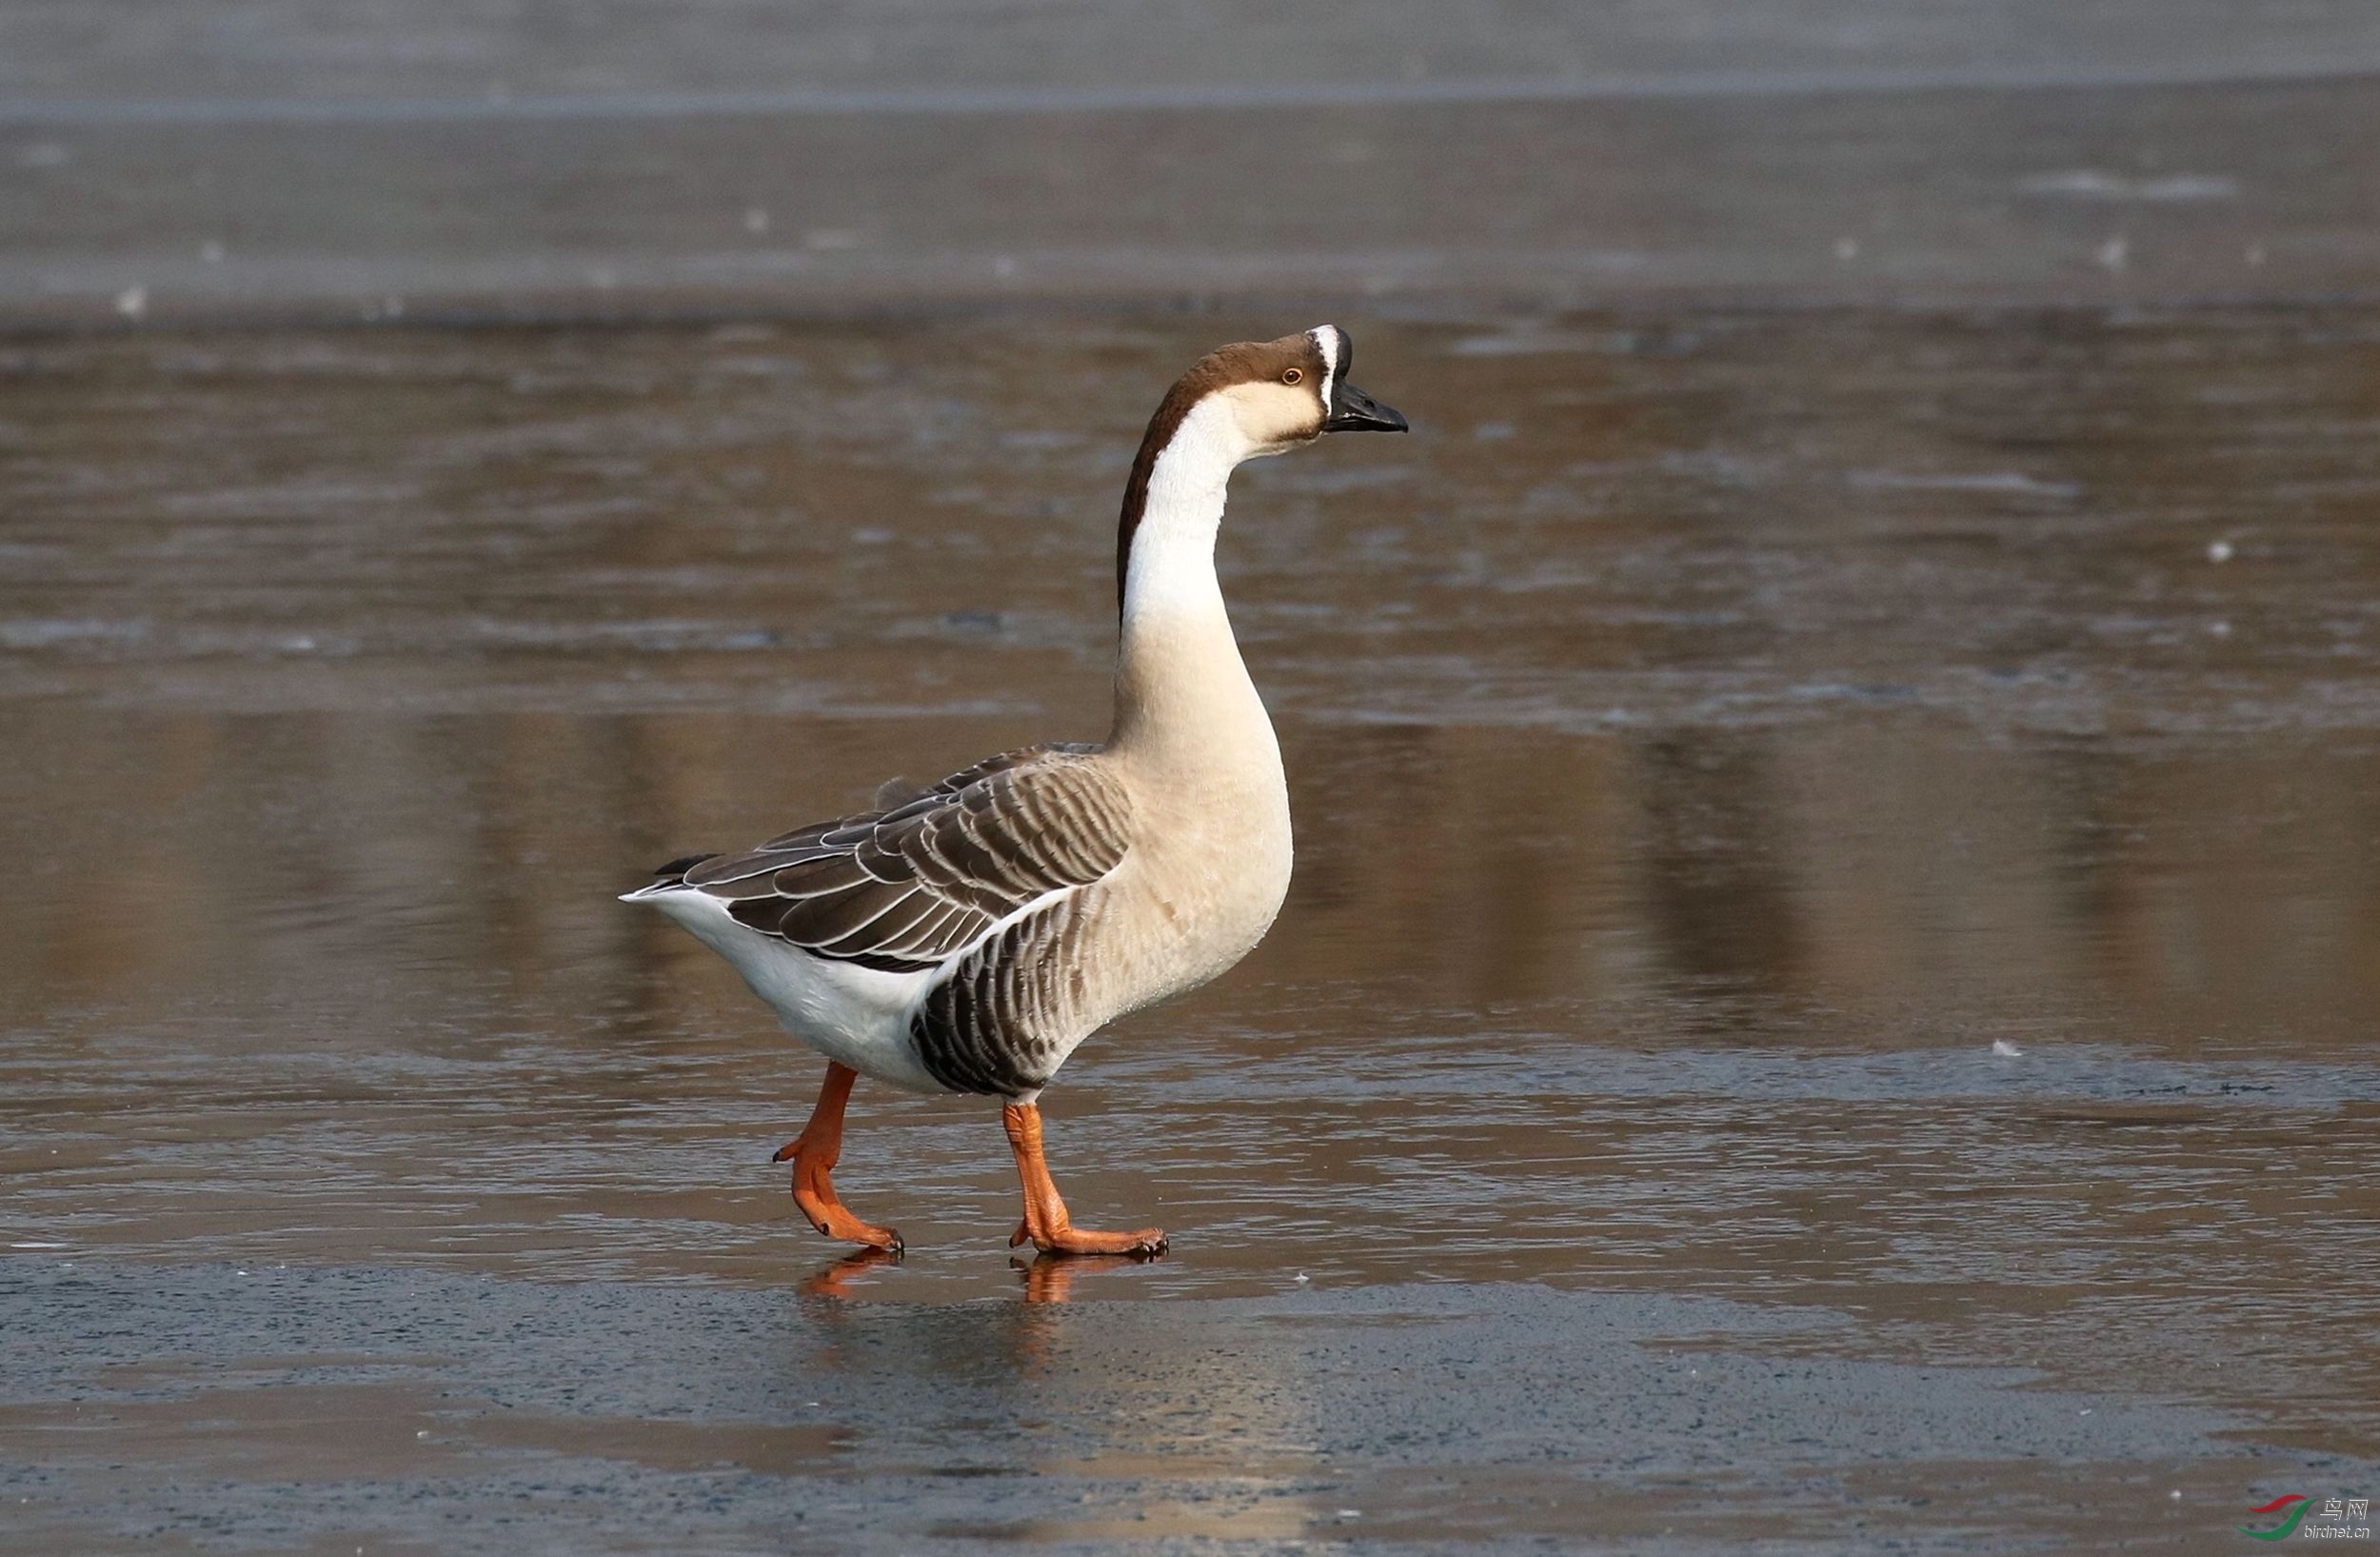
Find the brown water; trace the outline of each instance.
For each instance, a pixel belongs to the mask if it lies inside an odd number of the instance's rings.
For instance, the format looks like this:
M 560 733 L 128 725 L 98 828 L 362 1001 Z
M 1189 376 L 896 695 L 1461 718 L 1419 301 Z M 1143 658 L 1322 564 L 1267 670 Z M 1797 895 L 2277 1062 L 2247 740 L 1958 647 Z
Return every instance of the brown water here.
M 1164 1224 L 1176 1251 L 1159 1264 L 1013 1272 L 1008 1154 L 983 1107 L 861 1091 L 839 1184 L 860 1213 L 902 1227 L 909 1259 L 837 1270 L 766 1158 L 801 1124 L 818 1073 L 707 951 L 612 897 L 671 854 L 741 844 L 1010 745 L 1104 729 L 1114 504 L 1143 412 L 1177 366 L 1214 341 L 1312 321 L 1195 317 L 704 328 L 19 337 L 0 347 L 0 822 L 15 886 L 0 904 L 0 1235 L 15 1266 L 436 1267 L 455 1275 L 826 1290 L 896 1306 L 1046 1296 L 1200 1306 L 1435 1283 L 1733 1301 L 1782 1318 L 1761 1354 L 2032 1369 L 2045 1387 L 2196 1410 L 2237 1453 L 2355 1482 L 2380 1451 L 2380 310 L 2343 308 L 2114 314 L 1648 313 L 1496 320 L 1351 318 L 1366 387 L 1413 417 L 1408 439 L 1343 440 L 1240 473 L 1221 561 L 1248 659 L 1282 730 L 1299 826 L 1299 877 L 1273 937 L 1224 983 L 1087 1045 L 1048 1097 L 1054 1166 L 1086 1224 Z M 2005 1466 L 1981 1542 L 2083 1531 Z M 2264 1500 L 2227 1469 L 2200 1535 Z M 1218 1539 L 1336 1518 L 1300 1503 L 1284 1523 L 1167 1525 Z M 1788 1523 L 1795 1497 L 1737 1487 L 1731 1512 Z M 1658 1528 L 1605 1502 L 1606 1530 Z

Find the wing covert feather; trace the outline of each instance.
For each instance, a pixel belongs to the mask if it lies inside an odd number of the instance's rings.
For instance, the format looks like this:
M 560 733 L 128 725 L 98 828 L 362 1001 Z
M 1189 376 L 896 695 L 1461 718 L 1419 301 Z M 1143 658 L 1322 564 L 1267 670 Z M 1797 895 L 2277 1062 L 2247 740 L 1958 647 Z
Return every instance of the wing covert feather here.
M 738 921 L 819 955 L 897 971 L 931 968 L 970 948 L 1003 919 L 1054 892 L 1092 885 L 1116 868 L 1130 847 L 1130 797 L 1085 746 L 1051 746 L 1003 753 L 944 779 L 916 798 L 885 811 L 853 815 L 783 833 L 747 853 L 708 859 L 685 872 L 685 885 L 721 898 Z

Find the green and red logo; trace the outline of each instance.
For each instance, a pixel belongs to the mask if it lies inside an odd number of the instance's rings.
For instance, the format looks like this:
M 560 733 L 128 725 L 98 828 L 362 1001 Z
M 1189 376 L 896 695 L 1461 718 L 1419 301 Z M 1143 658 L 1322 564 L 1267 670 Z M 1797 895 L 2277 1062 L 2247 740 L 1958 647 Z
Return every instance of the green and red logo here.
M 2285 1539 L 2294 1533 L 2311 1505 L 2306 1496 L 2301 1494 L 2287 1494 L 2251 1510 L 2251 1514 L 2264 1515 L 2277 1513 L 2286 1508 L 2290 1511 L 2281 1524 L 2265 1530 L 2252 1529 L 2245 1526 L 2234 1527 L 2242 1533 L 2261 1541 L 2277 1541 Z

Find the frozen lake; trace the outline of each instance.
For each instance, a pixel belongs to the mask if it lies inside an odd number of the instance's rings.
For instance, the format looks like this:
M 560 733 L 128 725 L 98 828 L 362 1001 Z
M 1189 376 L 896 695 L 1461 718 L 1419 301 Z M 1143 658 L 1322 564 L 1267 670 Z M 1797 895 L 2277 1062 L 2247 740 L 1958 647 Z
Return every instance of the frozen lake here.
M 1101 1549 L 1438 1549 L 1452 1539 L 1792 1550 L 2231 1549 L 2255 1503 L 2380 1486 L 2375 1009 L 2380 999 L 2378 309 L 2343 305 L 2059 310 L 1616 310 L 1352 318 L 1366 383 L 1417 428 L 1243 470 L 1220 552 L 1248 659 L 1280 723 L 1299 826 L 1299 875 L 1274 936 L 1227 981 L 1087 1045 L 1048 1098 L 1053 1163 L 1085 1222 L 1162 1221 L 1175 1251 L 1157 1264 L 1012 1268 L 1013 1182 L 990 1111 L 861 1088 L 839 1185 L 911 1241 L 903 1263 L 843 1263 L 801 1222 L 767 1154 L 801 1124 L 818 1075 L 708 952 L 612 897 L 673 853 L 744 843 L 1009 745 L 1103 729 L 1115 500 L 1146 406 L 1205 345 L 1314 320 L 1152 312 L 803 324 L 21 334 L 0 344 L 0 833 L 17 883 L 0 906 L 1 1492 L 40 1550 L 190 1549 L 901 1551 L 1080 1543 Z

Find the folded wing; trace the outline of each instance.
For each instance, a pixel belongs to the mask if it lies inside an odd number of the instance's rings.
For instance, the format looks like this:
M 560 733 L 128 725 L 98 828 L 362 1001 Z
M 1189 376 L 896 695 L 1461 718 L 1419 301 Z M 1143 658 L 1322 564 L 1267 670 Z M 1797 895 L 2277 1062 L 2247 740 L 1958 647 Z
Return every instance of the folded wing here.
M 724 900 L 737 921 L 821 956 L 891 971 L 917 971 L 941 965 L 979 945 L 1002 922 L 1059 901 L 1114 870 L 1129 848 L 1130 802 L 1121 786 L 1080 746 L 1042 746 L 1006 753 L 952 775 L 903 805 L 788 832 L 744 854 L 713 857 L 684 870 L 684 885 Z

